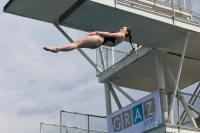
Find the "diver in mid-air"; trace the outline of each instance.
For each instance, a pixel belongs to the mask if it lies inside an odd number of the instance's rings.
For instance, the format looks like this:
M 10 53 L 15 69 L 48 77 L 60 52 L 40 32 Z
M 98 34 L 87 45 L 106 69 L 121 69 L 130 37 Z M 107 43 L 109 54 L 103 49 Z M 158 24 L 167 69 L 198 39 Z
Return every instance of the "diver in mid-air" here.
M 115 46 L 119 44 L 124 41 L 126 37 L 129 37 L 129 40 L 132 46 L 132 42 L 131 29 L 129 27 L 125 26 L 124 26 L 117 32 L 105 32 L 99 31 L 91 32 L 85 37 L 73 42 L 73 43 L 67 45 L 61 46 L 48 46 L 42 47 L 45 49 L 43 50 L 54 52 L 52 53 L 56 53 L 60 51 L 69 51 L 73 50 L 77 48 L 89 48 L 94 49 L 100 47 L 101 45 L 112 46 L 110 47 Z M 107 43 L 108 42 L 110 43 Z

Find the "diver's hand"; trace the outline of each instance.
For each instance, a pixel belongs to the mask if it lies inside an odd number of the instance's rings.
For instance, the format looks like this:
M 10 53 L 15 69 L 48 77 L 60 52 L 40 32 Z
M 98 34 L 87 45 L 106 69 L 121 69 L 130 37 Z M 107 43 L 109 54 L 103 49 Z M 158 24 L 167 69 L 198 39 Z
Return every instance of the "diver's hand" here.
M 96 32 L 91 32 L 87 35 L 91 36 L 96 35 Z

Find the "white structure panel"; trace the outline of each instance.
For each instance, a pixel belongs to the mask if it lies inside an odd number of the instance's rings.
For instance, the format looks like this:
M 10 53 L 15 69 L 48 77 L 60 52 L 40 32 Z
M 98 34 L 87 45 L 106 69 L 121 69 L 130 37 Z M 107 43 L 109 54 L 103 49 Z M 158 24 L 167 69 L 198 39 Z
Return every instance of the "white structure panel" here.
M 115 7 L 115 4 L 116 0 L 88 0 L 91 1 L 96 2 L 102 4 L 113 7 Z

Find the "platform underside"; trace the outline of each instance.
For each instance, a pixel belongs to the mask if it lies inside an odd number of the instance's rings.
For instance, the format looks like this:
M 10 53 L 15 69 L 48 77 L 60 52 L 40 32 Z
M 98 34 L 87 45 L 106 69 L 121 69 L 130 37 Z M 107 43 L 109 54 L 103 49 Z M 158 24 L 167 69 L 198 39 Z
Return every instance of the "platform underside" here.
M 111 80 L 119 86 L 140 90 L 151 92 L 153 92 L 160 88 L 158 88 L 158 84 L 156 68 L 155 56 L 153 52 L 151 52 L 155 50 L 153 50 L 149 52 L 139 51 L 138 54 L 142 57 L 139 57 L 139 59 L 136 58 L 138 55 L 134 54 L 116 64 L 115 66 L 108 69 L 103 73 L 98 75 L 99 77 L 100 82 L 103 82 L 107 80 Z M 185 57 L 179 84 L 180 89 L 182 89 L 190 85 L 199 81 L 200 79 L 200 74 L 199 76 L 200 71 L 199 66 L 200 68 L 200 61 L 192 59 Z M 172 53 L 165 53 L 164 56 L 169 67 L 175 78 L 176 79 L 177 72 L 180 60 L 180 56 L 179 55 L 175 55 Z M 169 77 L 166 70 L 164 68 L 165 81 L 166 89 L 171 89 L 175 88 L 173 83 Z M 126 63 L 132 59 L 129 64 Z

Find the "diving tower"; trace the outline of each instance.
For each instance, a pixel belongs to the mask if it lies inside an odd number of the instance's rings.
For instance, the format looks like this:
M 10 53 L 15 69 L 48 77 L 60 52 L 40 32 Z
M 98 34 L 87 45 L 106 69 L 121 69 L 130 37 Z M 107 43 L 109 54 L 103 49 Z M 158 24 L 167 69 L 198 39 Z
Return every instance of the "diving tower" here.
M 117 30 L 124 25 L 128 25 L 132 30 L 133 42 L 136 44 L 142 45 L 142 48 L 129 52 L 123 59 L 116 63 L 114 60 L 114 53 L 115 49 L 111 47 L 112 62 L 110 66 L 106 65 L 106 63 L 102 46 L 98 50 L 102 65 L 100 67 L 90 59 L 81 49 L 77 49 L 89 62 L 98 72 L 97 76 L 100 83 L 103 83 L 105 87 L 106 111 L 107 115 L 112 114 L 111 101 L 111 94 L 112 94 L 119 109 L 124 109 L 123 108 L 113 88 L 115 88 L 134 104 L 136 101 L 124 91 L 120 87 L 125 87 L 154 93 L 154 92 L 159 90 L 162 123 L 158 126 L 146 131 L 149 133 L 153 132 L 157 133 L 178 132 L 180 131 L 184 133 L 187 132 L 194 133 L 199 132 L 198 121 L 193 116 L 190 111 L 192 108 L 186 102 L 181 91 L 182 89 L 195 83 L 200 81 L 200 25 L 192 21 L 192 10 L 186 6 L 186 0 L 177 0 L 181 3 L 176 4 L 173 0 L 167 3 L 168 0 L 55 0 L 11 0 L 4 6 L 4 12 L 37 20 L 53 24 L 70 42 L 74 41 L 59 26 L 68 27 L 84 31 L 112 31 Z M 191 124 L 192 128 L 185 127 L 181 127 L 181 125 L 173 123 L 173 110 L 176 97 L 180 100 Z

